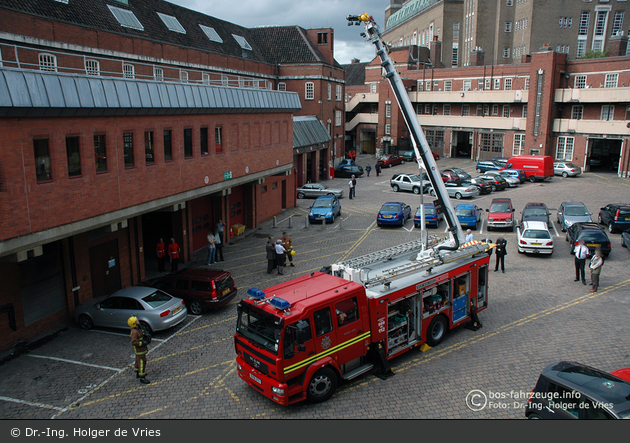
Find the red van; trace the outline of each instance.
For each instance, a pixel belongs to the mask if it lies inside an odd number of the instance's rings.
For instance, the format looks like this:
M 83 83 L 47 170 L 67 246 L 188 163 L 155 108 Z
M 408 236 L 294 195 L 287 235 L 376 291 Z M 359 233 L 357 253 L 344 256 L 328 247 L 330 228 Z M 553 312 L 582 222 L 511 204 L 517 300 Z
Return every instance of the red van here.
M 552 178 L 554 176 L 553 159 L 551 156 L 535 155 L 528 155 L 524 156 L 518 156 L 512 157 L 508 160 L 506 166 L 502 169 L 520 169 L 524 170 L 526 175 L 530 182 L 540 181 Z

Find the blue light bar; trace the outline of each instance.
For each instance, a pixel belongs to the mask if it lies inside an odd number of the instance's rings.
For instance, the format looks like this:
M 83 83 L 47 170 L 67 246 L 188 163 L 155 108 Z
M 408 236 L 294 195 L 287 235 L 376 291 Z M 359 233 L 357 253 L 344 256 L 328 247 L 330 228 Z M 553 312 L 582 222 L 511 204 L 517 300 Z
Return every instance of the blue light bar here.
M 255 288 L 252 288 L 248 289 L 247 294 L 252 298 L 259 300 L 263 299 L 266 295 L 262 290 Z
M 275 297 L 275 298 L 271 299 L 269 303 L 274 307 L 277 309 L 282 310 L 289 309 L 291 305 L 290 304 L 289 302 L 283 299 Z

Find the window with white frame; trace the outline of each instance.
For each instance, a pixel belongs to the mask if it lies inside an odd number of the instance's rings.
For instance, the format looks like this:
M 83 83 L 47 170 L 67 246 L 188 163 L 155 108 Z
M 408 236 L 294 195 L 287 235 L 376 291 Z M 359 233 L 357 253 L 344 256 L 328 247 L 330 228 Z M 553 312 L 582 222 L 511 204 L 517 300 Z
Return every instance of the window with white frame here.
M 584 56 L 586 52 L 586 40 L 579 40 L 577 41 L 576 58 L 580 58 Z
M 597 10 L 596 15 L 592 48 L 593 51 L 603 51 L 606 27 L 607 27 L 608 14 L 609 10 Z
M 504 81 L 504 90 L 511 90 L 512 88 L 512 78 L 505 78 Z
M 510 117 L 510 106 L 508 105 L 503 105 L 503 117 Z
M 205 85 L 209 85 L 210 83 L 210 74 L 206 73 L 202 73 L 202 83 Z
M 522 118 L 526 118 L 527 116 L 528 109 L 528 105 L 526 104 L 524 104 L 522 108 Z
M 312 82 L 306 82 L 305 85 L 305 99 L 308 100 L 313 100 L 314 98 L 314 83 Z
M 327 97 L 328 101 L 331 101 L 332 99 L 332 86 L 329 82 L 327 85 Z
M 342 120 L 342 113 L 340 110 L 336 110 L 335 113 L 335 124 L 337 127 L 341 126 Z
M 581 120 L 583 116 L 583 106 L 581 105 L 574 105 L 573 107 L 572 105 L 571 115 L 571 119 Z
M 86 59 L 85 62 L 85 66 L 86 74 L 89 75 L 99 76 L 100 74 L 100 62 L 96 60 L 90 59 Z
M 470 105 L 466 104 L 463 104 L 461 110 L 461 115 L 464 116 L 470 116 Z
M 509 33 L 512 31 L 512 23 L 510 22 L 505 22 L 504 27 L 504 32 Z
M 489 114 L 489 105 L 485 104 L 483 106 L 483 114 L 484 116 L 488 116 Z
M 132 11 L 120 8 L 115 7 L 110 5 L 107 5 L 110 11 L 119 22 L 121 26 L 130 28 L 142 31 L 144 31 L 144 27 L 137 18 Z
M 609 73 L 611 74 L 606 74 L 604 86 L 606 88 L 615 88 L 617 87 L 618 79 L 618 73 Z
M 427 80 L 429 81 L 426 81 L 425 88 L 426 91 L 431 91 L 431 81 Z
M 282 82 L 279 82 L 278 85 L 278 91 L 286 91 L 286 83 Z
M 444 91 L 452 91 L 452 81 L 450 80 L 445 80 L 444 83 Z
M 443 115 L 451 115 L 451 105 L 449 104 L 444 104 L 443 107 Z
M 427 104 L 425 104 L 425 107 L 424 114 L 429 115 L 431 115 L 432 114 L 431 109 L 431 105 Z
M 463 81 L 463 90 L 466 91 L 470 91 L 471 89 L 471 80 L 469 79 Z
M 491 80 L 490 78 L 486 78 L 484 81 L 484 85 L 483 89 L 486 90 L 490 90 L 491 88 Z
M 171 31 L 183 34 L 186 34 L 186 31 L 176 17 L 158 12 L 157 13 L 158 15 L 168 29 Z
M 433 91 L 438 91 L 439 89 L 439 83 L 437 80 L 433 82 Z
M 503 58 L 509 58 L 510 56 L 510 49 L 509 47 L 505 47 L 504 49 L 503 47 Z
M 513 156 L 517 156 L 524 155 L 525 139 L 525 134 L 514 134 L 513 145 Z
M 157 81 L 163 81 L 164 79 L 164 73 L 163 68 L 158 67 L 154 67 L 154 79 Z
M 498 115 L 498 111 L 499 107 L 497 104 L 494 104 L 492 110 L 492 115 Z
M 454 66 L 458 66 L 458 44 L 457 42 L 452 44 L 452 58 L 451 65 Z
M 385 105 L 385 117 L 387 118 L 391 118 L 391 114 L 392 108 L 391 102 L 386 102 Z
M 416 114 L 421 115 L 423 112 L 423 104 L 416 104 Z
M 530 80 L 528 76 L 526 79 L 525 77 L 525 83 L 524 88 L 525 90 L 529 90 L 529 88 Z
M 573 157 L 574 137 L 559 136 L 557 141 L 556 156 L 556 160 L 571 161 Z
M 385 127 L 385 134 L 387 135 L 391 135 L 391 124 L 386 124 Z
M 600 120 L 604 120 L 608 121 L 613 120 L 614 110 L 614 105 L 602 105 L 601 110 L 601 115 Z
M 499 78 L 495 78 L 494 81 L 494 89 L 499 91 L 501 83 L 501 79 Z
M 616 11 L 614 14 L 612 30 L 612 35 L 615 36 L 619 34 L 622 30 L 622 28 L 624 17 L 624 11 Z
M 39 66 L 41 71 L 50 71 L 57 72 L 57 60 L 56 56 L 51 54 L 41 53 L 39 56 Z
M 576 77 L 575 75 L 574 88 L 578 89 L 582 89 L 586 87 L 587 76 L 585 75 L 577 75 Z
M 188 72 L 186 71 L 180 71 L 180 81 L 183 83 L 188 83 Z
M 338 102 L 342 101 L 342 86 L 340 85 L 336 85 L 336 101 L 338 101 Z
M 375 83 L 371 83 L 370 86 L 370 93 L 374 94 L 377 93 L 377 84 Z
M 135 77 L 135 69 L 134 65 L 130 64 L 123 64 L 123 77 L 129 79 L 134 79 Z
M 511 7 L 509 6 L 513 6 L 513 0 L 506 0 L 506 6 Z
M 581 11 L 579 28 L 578 29 L 578 35 L 585 36 L 589 35 L 588 34 L 589 25 L 590 17 L 590 11 Z
M 237 42 L 242 49 L 249 50 L 253 50 L 249 43 L 247 41 L 244 37 L 238 35 L 232 34 L 233 37 Z

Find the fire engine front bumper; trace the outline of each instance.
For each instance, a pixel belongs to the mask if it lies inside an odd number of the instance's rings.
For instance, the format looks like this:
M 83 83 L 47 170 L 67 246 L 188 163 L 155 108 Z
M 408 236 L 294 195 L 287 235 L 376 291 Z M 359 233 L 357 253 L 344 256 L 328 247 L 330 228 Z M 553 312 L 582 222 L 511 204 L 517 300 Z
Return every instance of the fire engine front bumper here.
M 289 403 L 288 388 L 286 384 L 277 381 L 257 370 L 244 361 L 239 355 L 236 359 L 238 374 L 240 378 L 257 391 L 281 405 L 287 406 Z M 283 391 L 283 395 L 279 393 Z

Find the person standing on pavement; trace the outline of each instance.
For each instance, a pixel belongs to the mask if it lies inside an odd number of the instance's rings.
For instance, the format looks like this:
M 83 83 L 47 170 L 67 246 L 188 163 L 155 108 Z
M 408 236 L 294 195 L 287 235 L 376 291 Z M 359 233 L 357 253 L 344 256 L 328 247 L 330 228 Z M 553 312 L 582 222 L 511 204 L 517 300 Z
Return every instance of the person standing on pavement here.
M 283 272 L 285 264 L 285 249 L 282 245 L 282 239 L 277 239 L 276 242 L 275 248 L 277 264 L 278 271 L 278 275 L 283 275 Z
M 599 247 L 595 249 L 595 255 L 592 256 L 589 267 L 591 271 L 591 282 L 592 288 L 589 292 L 597 292 L 599 284 L 599 279 L 604 262 L 601 249 Z
M 207 266 L 210 266 L 212 264 L 216 263 L 216 238 L 214 234 L 209 230 L 207 235 L 208 249 L 207 262 Z
M 356 197 L 356 191 L 357 181 L 355 175 L 352 175 L 352 182 L 353 186 L 352 187 L 353 193 L 353 197 Z
M 507 241 L 502 237 L 498 237 L 496 244 L 497 244 L 496 249 L 496 257 L 495 272 L 499 271 L 498 270 L 499 264 L 501 265 L 501 269 L 503 273 L 505 273 L 504 262 L 504 258 L 507 253 L 506 244 L 507 246 Z
M 282 246 L 284 247 L 285 251 L 285 255 L 289 262 L 291 267 L 294 267 L 293 261 L 293 257 L 291 253 L 293 250 L 292 240 L 286 232 L 283 232 L 281 239 L 282 239 Z M 286 260 L 284 262 L 286 265 Z
M 146 371 L 148 347 L 146 341 L 147 341 L 140 327 L 137 317 L 133 316 L 128 319 L 128 324 L 131 328 L 130 339 L 134 350 L 135 358 L 134 370 L 136 373 L 136 378 L 139 378 L 141 383 L 149 385 L 150 381 L 146 379 Z
M 349 191 L 349 199 L 352 199 L 354 194 L 354 186 L 353 182 L 354 174 L 351 179 L 348 183 Z
M 160 238 L 157 245 L 156 251 L 158 262 L 158 272 L 164 272 L 165 270 L 165 265 L 164 267 L 165 262 L 166 252 L 166 246 L 162 238 Z
M 180 249 L 174 238 L 171 238 L 170 243 L 168 249 L 168 253 L 170 258 L 171 266 L 171 272 L 179 270 L 178 269 L 178 263 L 181 250 Z
M 366 165 L 365 169 L 367 173 L 367 177 L 371 176 L 370 175 L 371 170 L 372 168 L 370 164 Z
M 381 166 L 379 162 L 378 161 L 375 165 L 376 176 L 378 177 L 380 175 L 381 171 Z
M 224 260 L 223 251 L 223 242 L 221 234 L 216 230 L 214 235 L 216 240 L 215 244 L 216 250 L 216 254 L 215 259 L 218 263 L 220 256 L 220 261 L 226 261 Z
M 221 218 L 217 222 L 216 227 L 216 231 L 218 231 L 222 243 L 225 243 L 226 241 L 224 237 L 224 231 L 225 225 Z
M 467 243 L 474 240 L 474 237 L 470 228 L 466 232 L 465 242 Z
M 581 279 L 583 284 L 586 285 L 585 278 L 585 262 L 589 252 L 588 247 L 585 246 L 585 242 L 583 240 L 579 240 L 574 252 L 575 258 L 575 273 L 576 271 L 575 279 L 575 283 Z
M 268 263 L 267 274 L 271 274 L 276 267 L 277 262 L 274 237 L 269 235 L 268 240 L 266 247 L 266 256 Z

